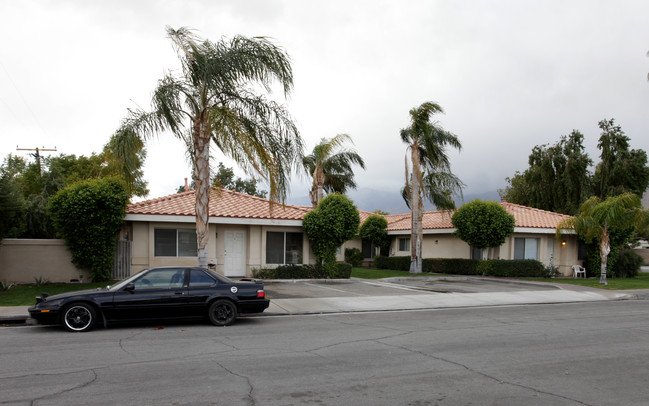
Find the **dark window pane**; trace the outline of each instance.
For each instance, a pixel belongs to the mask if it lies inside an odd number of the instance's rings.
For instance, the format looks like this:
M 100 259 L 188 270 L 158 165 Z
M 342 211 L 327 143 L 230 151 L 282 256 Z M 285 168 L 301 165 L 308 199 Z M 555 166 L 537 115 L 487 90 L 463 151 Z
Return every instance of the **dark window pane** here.
M 191 273 L 189 286 L 191 287 L 212 286 L 216 281 L 209 275 L 205 272 L 200 270 L 192 269 Z
M 374 246 L 369 240 L 362 240 L 362 252 L 365 259 L 369 259 L 374 258 L 375 251 Z
M 483 250 L 479 248 L 471 247 L 471 259 L 475 259 L 479 260 L 483 259 Z
M 178 256 L 183 257 L 197 257 L 197 236 L 195 230 L 189 229 L 178 229 Z
M 176 229 L 154 229 L 154 256 L 176 256 Z
M 399 251 L 409 251 L 411 250 L 410 243 L 410 238 L 399 238 Z
M 284 232 L 267 232 L 266 239 L 266 264 L 283 264 L 284 258 Z
M 521 259 L 525 259 L 525 239 L 523 238 L 515 238 L 514 247 L 514 259 L 517 260 Z
M 302 264 L 303 254 L 303 233 L 292 233 L 288 232 L 290 233 L 286 233 L 286 247 L 285 264 Z

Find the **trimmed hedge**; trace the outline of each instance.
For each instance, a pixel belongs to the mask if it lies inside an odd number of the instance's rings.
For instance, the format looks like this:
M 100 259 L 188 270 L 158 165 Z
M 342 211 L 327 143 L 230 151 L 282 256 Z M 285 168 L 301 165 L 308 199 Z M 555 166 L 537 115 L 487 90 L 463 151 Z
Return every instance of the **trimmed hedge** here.
M 432 273 L 441 273 L 459 275 L 473 275 L 507 277 L 545 277 L 546 273 L 545 268 L 541 262 L 534 260 L 475 260 L 469 259 L 447 258 L 436 259 L 430 258 L 423 259 L 422 268 L 423 272 Z M 408 256 L 397 256 L 389 257 L 379 256 L 374 259 L 374 266 L 381 269 L 388 269 L 405 271 L 409 271 L 411 258 Z
M 284 265 L 273 268 L 254 269 L 252 272 L 254 278 L 265 279 L 324 279 L 328 278 L 337 279 L 348 279 L 351 277 L 352 265 L 347 263 L 337 263 L 334 274 L 329 276 L 322 266 L 312 265 Z

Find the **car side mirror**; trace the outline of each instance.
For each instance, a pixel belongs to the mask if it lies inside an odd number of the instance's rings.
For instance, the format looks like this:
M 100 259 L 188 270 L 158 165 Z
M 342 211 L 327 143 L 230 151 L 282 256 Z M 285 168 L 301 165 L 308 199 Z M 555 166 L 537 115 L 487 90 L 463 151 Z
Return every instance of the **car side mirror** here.
M 133 292 L 135 290 L 135 286 L 133 282 L 129 283 L 125 286 L 124 290 L 129 292 Z

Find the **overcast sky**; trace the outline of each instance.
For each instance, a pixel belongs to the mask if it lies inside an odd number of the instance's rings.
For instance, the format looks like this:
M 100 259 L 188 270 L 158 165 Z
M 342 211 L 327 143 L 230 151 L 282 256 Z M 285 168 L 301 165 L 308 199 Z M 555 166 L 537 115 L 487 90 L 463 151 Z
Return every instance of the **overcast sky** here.
M 57 147 L 57 153 L 85 155 L 100 151 L 131 106 L 149 107 L 151 92 L 166 71 L 180 67 L 164 26 L 195 28 L 199 36 L 215 41 L 225 35 L 267 36 L 286 49 L 294 65 L 294 91 L 287 103 L 309 151 L 321 138 L 350 133 L 368 169 L 356 172 L 359 186 L 397 192 L 403 184 L 405 145 L 400 142 L 399 131 L 409 124 L 409 110 L 427 100 L 439 103 L 446 113 L 437 117 L 440 125 L 459 136 L 463 146 L 461 153 L 451 152 L 453 170 L 467 186 L 465 193 L 485 193 L 506 186 L 505 178 L 527 168 L 527 157 L 535 145 L 554 143 L 574 129 L 582 131 L 590 158 L 599 161 L 597 121 L 613 117 L 631 139 L 631 147 L 649 150 L 649 84 L 646 77 L 649 70 L 649 1 L 406 1 L 211 0 L 207 1 L 62 1 L 0 0 L 0 152 L 3 159 L 18 148 Z M 167 133 L 147 143 L 148 156 L 145 168 L 151 198 L 171 194 L 191 175 L 182 144 Z M 295 177 L 290 195 L 306 196 L 310 187 L 308 179 Z

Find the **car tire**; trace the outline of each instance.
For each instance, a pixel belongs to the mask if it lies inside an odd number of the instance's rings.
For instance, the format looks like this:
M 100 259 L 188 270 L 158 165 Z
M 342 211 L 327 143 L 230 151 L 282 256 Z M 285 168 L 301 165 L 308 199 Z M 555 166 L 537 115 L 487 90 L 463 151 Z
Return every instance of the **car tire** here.
M 208 314 L 209 321 L 216 326 L 227 326 L 233 324 L 236 319 L 238 314 L 236 305 L 232 301 L 225 299 L 215 300 L 209 307 Z
M 63 312 L 63 317 L 62 319 L 63 325 L 68 331 L 75 332 L 85 332 L 91 330 L 96 321 L 96 311 L 91 305 L 84 303 L 72 303 L 65 308 Z

